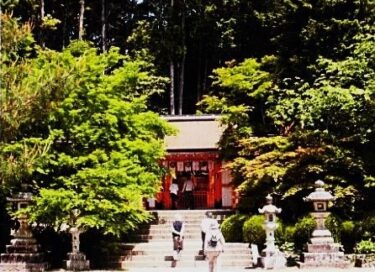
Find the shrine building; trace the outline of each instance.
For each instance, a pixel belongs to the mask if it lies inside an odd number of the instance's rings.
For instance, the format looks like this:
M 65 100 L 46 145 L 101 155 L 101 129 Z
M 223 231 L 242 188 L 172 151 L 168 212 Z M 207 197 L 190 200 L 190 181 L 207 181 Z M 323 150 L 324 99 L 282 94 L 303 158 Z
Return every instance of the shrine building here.
M 168 174 L 163 178 L 162 185 L 162 191 L 158 194 L 157 201 L 160 207 L 166 209 L 170 209 L 172 204 L 169 191 L 169 187 L 173 180 L 177 183 L 179 188 L 178 209 L 186 209 L 187 207 L 182 191 L 184 181 L 186 176 L 190 176 L 194 184 L 193 199 L 195 209 L 230 208 L 234 205 L 230 171 L 223 168 L 224 163 L 220 157 L 218 147 L 218 143 L 223 132 L 224 128 L 221 126 L 217 115 L 203 115 L 201 116 L 192 115 L 188 116 L 164 116 L 168 121 L 179 130 L 175 136 L 166 136 L 167 155 L 162 162 L 163 166 L 168 169 Z

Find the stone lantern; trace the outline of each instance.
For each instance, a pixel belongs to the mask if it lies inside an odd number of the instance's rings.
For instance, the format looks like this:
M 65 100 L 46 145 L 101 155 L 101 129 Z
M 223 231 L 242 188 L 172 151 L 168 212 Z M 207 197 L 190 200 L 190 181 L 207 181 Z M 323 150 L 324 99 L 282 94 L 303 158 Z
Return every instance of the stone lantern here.
M 265 215 L 264 227 L 266 232 L 266 244 L 265 242 L 266 248 L 262 252 L 262 261 L 263 267 L 267 269 L 280 268 L 285 267 L 286 261 L 284 254 L 280 252 L 275 244 L 275 240 L 274 233 L 277 228 L 276 218 L 276 214 L 281 213 L 281 208 L 277 208 L 276 206 L 272 204 L 273 200 L 272 196 L 267 195 L 266 200 L 266 205 L 262 208 L 258 210 L 260 213 Z
M 335 199 L 329 192 L 324 190 L 324 182 L 320 180 L 315 182 L 315 191 L 309 194 L 304 200 L 313 203 L 314 210 L 311 214 L 316 220 L 317 225 L 312 234 L 312 237 L 307 245 L 307 252 L 304 252 L 302 256 L 302 263 L 300 263 L 300 267 L 304 268 L 309 267 L 338 267 L 345 268 L 349 266 L 350 264 L 344 260 L 344 252 L 339 252 L 340 244 L 334 242 L 331 232 L 325 227 L 325 220 L 330 214 L 327 210 L 329 202 Z
M 34 237 L 29 224 L 28 216 L 25 214 L 19 214 L 15 220 L 14 230 L 11 231 L 11 235 L 14 238 L 10 240 L 10 245 L 6 245 L 6 253 L 1 253 L 0 271 L 10 271 L 27 272 L 31 271 L 36 272 L 44 272 L 48 267 L 48 263 L 44 261 L 44 254 L 40 252 L 40 246 Z M 22 184 L 22 191 L 8 198 L 7 201 L 13 204 L 14 207 L 17 211 L 27 207 L 32 201 L 32 193 L 28 191 L 28 184 Z
M 315 187 L 316 187 L 315 191 L 308 195 L 304 200 L 308 202 L 312 202 L 313 204 L 314 212 L 311 213 L 315 219 L 317 224 L 316 228 L 312 234 L 312 241 L 333 242 L 333 239 L 330 231 L 326 228 L 324 223 L 329 214 L 327 210 L 328 206 L 328 203 L 334 199 L 330 192 L 325 191 L 323 187 L 324 186 L 324 182 L 318 179 L 315 183 Z

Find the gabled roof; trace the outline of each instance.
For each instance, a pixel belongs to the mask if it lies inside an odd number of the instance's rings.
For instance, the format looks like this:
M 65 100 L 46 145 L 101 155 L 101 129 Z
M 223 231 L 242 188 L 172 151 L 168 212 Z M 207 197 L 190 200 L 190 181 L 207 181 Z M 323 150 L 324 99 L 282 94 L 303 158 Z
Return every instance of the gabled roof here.
M 192 115 L 183 115 L 181 116 L 164 116 L 172 125 L 178 129 L 177 135 L 173 136 L 167 136 L 165 140 L 166 140 L 167 151 L 188 150 L 219 149 L 217 144 L 219 141 L 224 129 L 220 124 L 218 120 L 219 116 L 217 115 L 204 115 L 200 116 Z

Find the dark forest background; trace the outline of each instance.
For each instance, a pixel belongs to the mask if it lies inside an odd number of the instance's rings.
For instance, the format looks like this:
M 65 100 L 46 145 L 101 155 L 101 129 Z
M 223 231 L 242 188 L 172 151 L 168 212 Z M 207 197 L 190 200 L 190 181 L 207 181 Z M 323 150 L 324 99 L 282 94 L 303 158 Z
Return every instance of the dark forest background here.
M 277 56 L 277 69 L 276 74 L 279 79 L 299 77 L 312 81 L 309 68 L 315 65 L 318 57 L 337 59 L 343 58 L 363 24 L 372 24 L 374 19 L 374 3 L 370 0 L 217 0 L 166 0 L 162 1 L 142 0 L 23 0 L 19 1 L 5 1 L 5 8 L 12 8 L 14 15 L 32 23 L 34 32 L 39 44 L 52 49 L 60 50 L 65 47 L 74 39 L 82 38 L 93 42 L 98 49 L 105 51 L 112 46 L 120 47 L 122 52 L 153 59 L 160 75 L 168 76 L 171 80 L 169 91 L 155 101 L 160 112 L 175 114 L 190 114 L 196 111 L 196 104 L 209 89 L 212 81 L 211 77 L 213 68 L 224 66 L 226 62 L 240 62 L 246 58 L 260 58 L 267 54 Z

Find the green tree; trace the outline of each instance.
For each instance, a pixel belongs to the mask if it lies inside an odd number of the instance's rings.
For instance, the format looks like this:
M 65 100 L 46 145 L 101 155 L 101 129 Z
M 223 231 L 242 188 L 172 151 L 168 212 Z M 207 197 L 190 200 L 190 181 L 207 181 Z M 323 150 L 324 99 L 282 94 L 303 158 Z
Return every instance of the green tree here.
M 373 124 L 375 115 L 373 87 L 374 69 L 373 61 L 374 35 L 372 27 L 364 26 L 359 34 L 354 37 L 350 53 L 343 60 L 318 59 L 313 74 L 316 80 L 312 83 L 300 78 L 287 78 L 279 80 L 275 69 L 270 68 L 264 61 L 248 60 L 236 65 L 216 70 L 214 90 L 219 93 L 219 97 L 207 97 L 202 104 L 206 106 L 206 110 L 224 113 L 224 122 L 228 125 L 227 132 L 221 143 L 224 150 L 232 150 L 230 154 L 233 161 L 231 167 L 240 191 L 244 195 L 256 196 L 251 204 L 243 200 L 246 209 L 256 210 L 257 197 L 263 198 L 266 193 L 275 193 L 279 201 L 283 201 L 284 212 L 292 221 L 308 207 L 301 200 L 312 188 L 313 182 L 319 178 L 323 179 L 336 196 L 336 212 L 344 218 L 363 217 L 363 207 L 372 205 L 373 201 L 370 195 L 374 192 L 373 171 L 374 161 L 370 154 L 374 151 L 373 132 Z
M 106 53 L 101 54 L 88 43 L 80 41 L 73 43 L 60 53 L 49 50 L 38 50 L 34 58 L 27 58 L 23 61 L 3 63 L 2 71 L 4 80 L 1 89 L 2 98 L 1 109 L 4 114 L 0 120 L 4 132 L 1 136 L 0 148 L 1 164 L 1 180 L 4 187 L 8 186 L 15 191 L 21 183 L 31 184 L 36 195 L 34 205 L 27 210 L 33 221 L 58 227 L 63 223 L 69 223 L 72 209 L 76 209 L 81 213 L 76 224 L 85 228 L 98 228 L 104 232 L 117 235 L 132 228 L 148 219 L 148 215 L 144 210 L 142 201 L 143 197 L 152 197 L 160 188 L 160 182 L 163 171 L 158 162 L 164 155 L 164 136 L 173 132 L 172 128 L 156 114 L 148 110 L 148 98 L 163 91 L 167 79 L 156 76 L 151 64 L 122 55 L 117 48 L 112 48 Z M 17 102 L 21 106 L 12 107 Z M 21 109 L 27 112 L 18 113 Z M 19 119 L 13 120 L 12 115 Z

